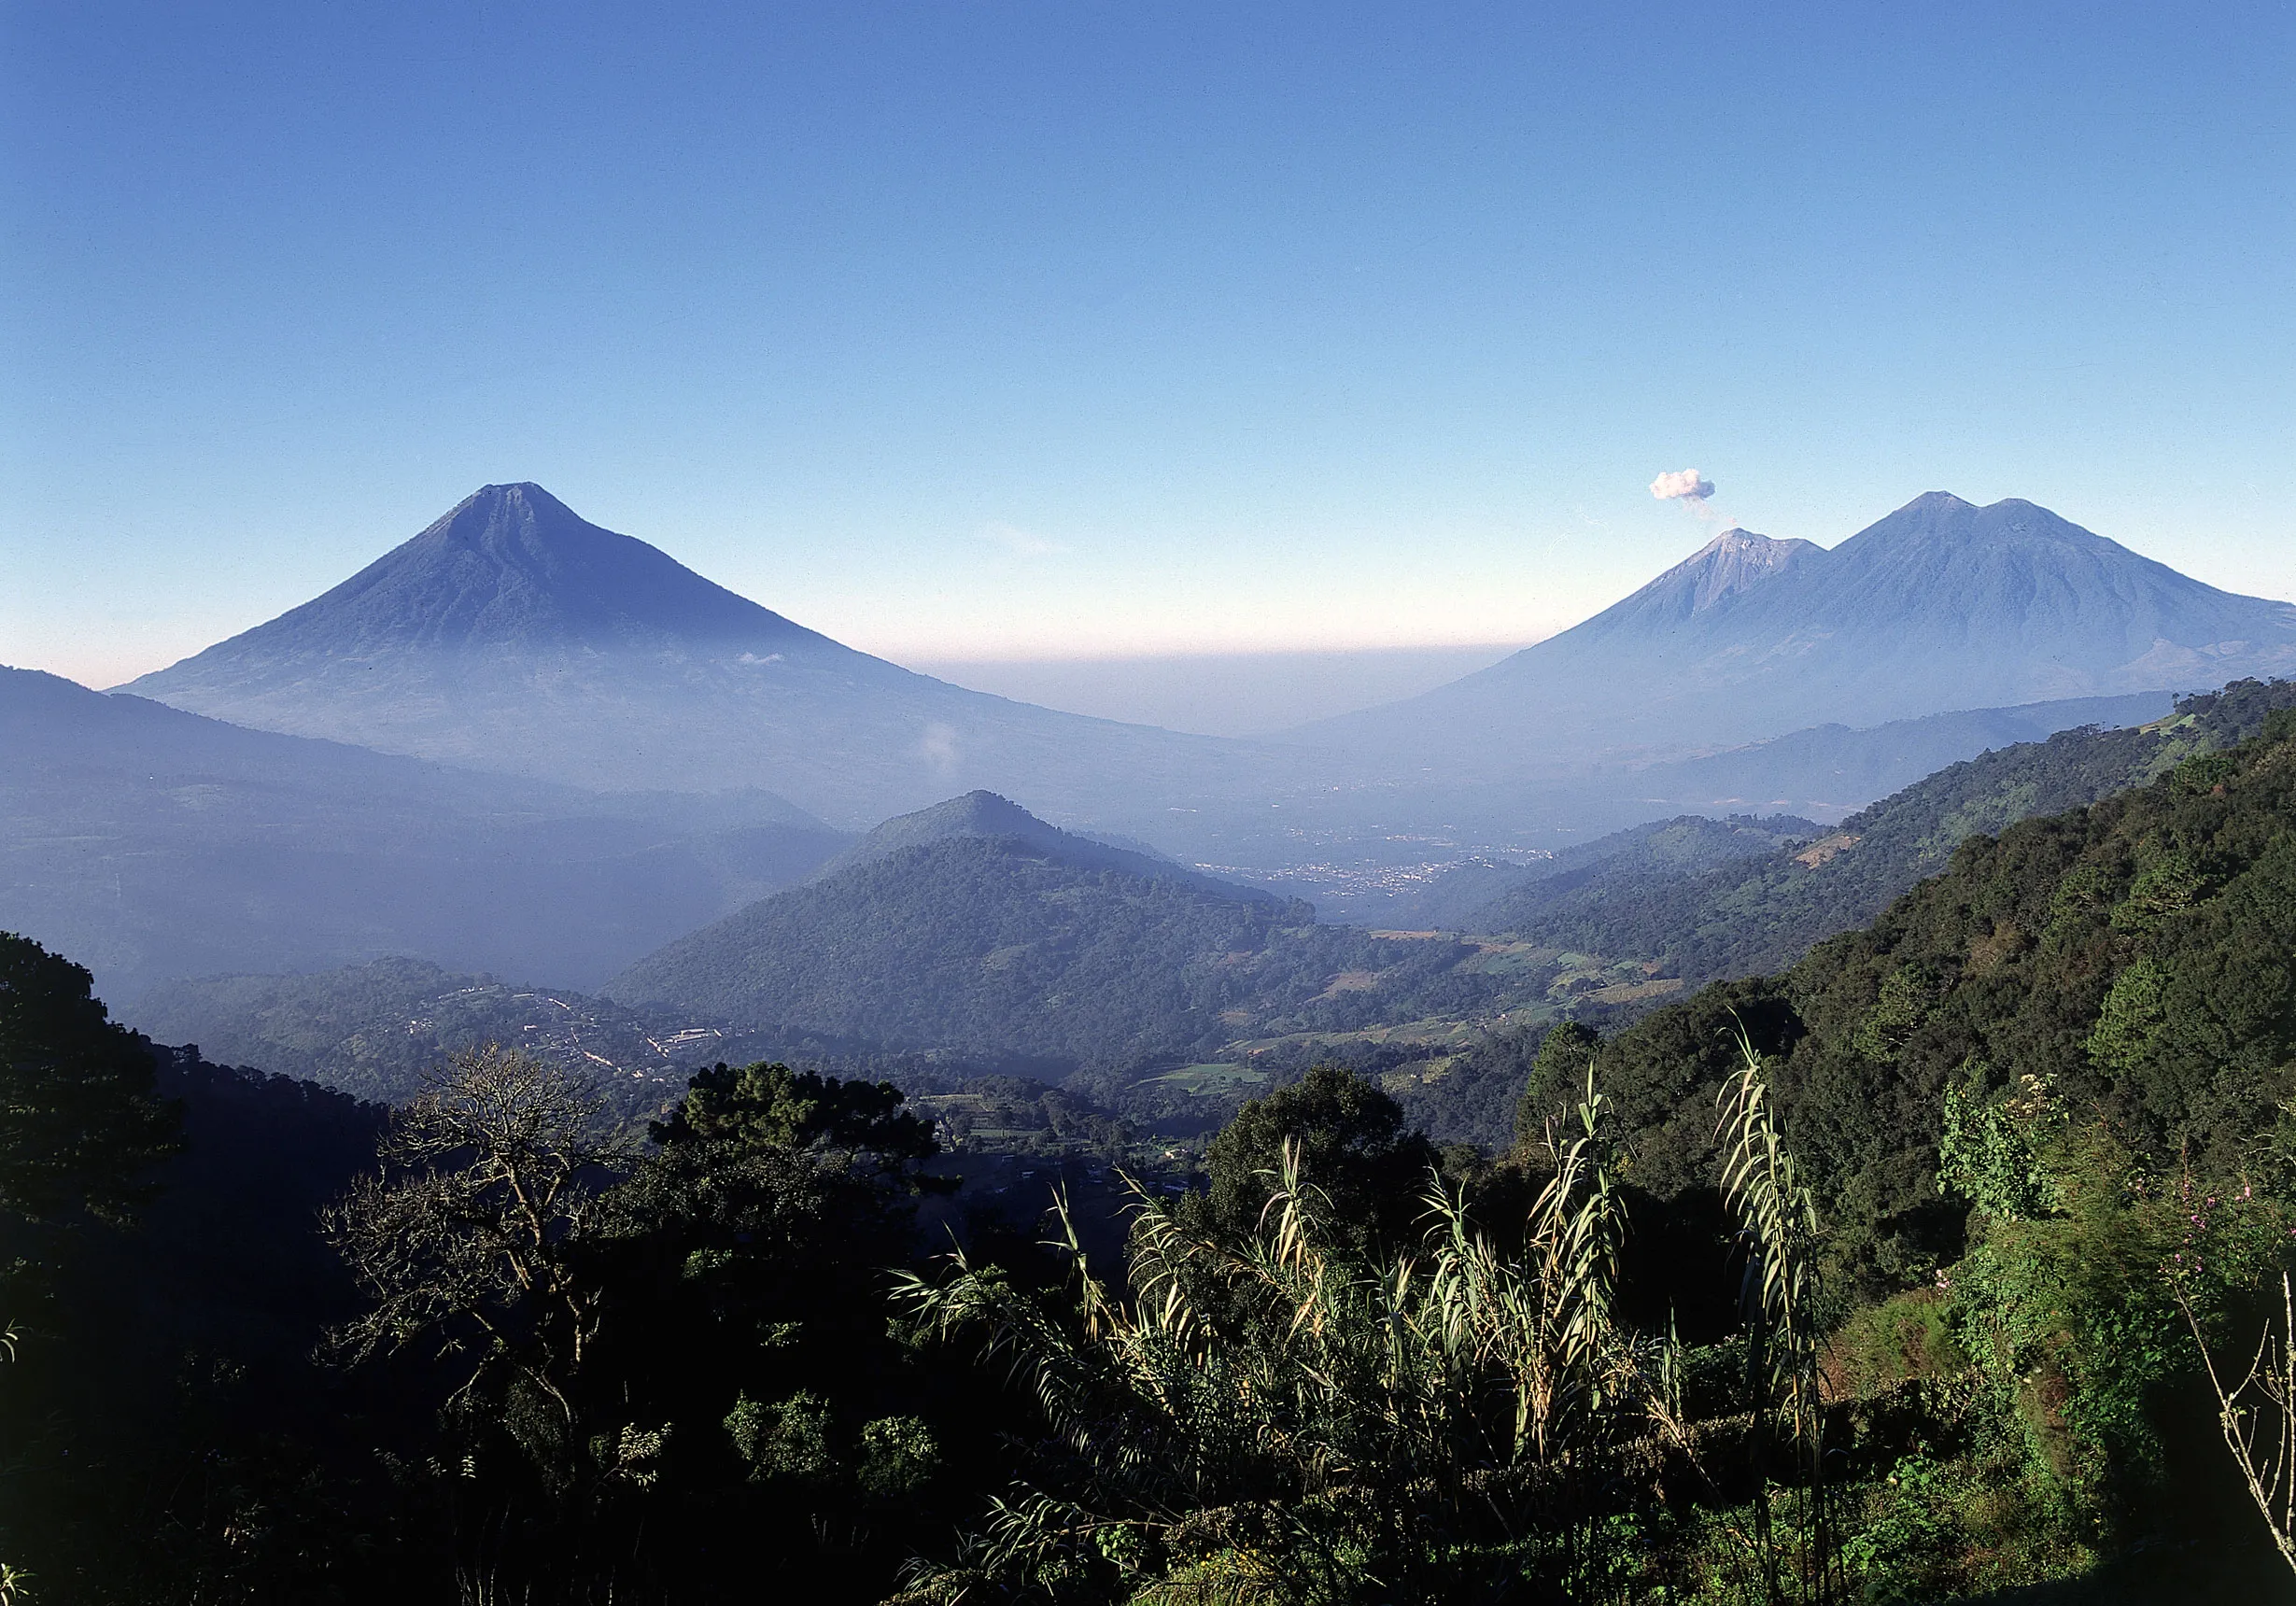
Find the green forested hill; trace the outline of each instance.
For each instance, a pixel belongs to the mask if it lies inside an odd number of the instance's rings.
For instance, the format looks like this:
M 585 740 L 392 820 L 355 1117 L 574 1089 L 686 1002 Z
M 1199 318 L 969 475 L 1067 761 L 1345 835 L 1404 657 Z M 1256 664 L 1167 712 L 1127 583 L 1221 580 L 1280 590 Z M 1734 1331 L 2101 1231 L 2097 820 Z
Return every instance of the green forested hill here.
M 1797 849 L 1826 834 L 1824 826 L 1801 817 L 1732 815 L 1718 819 L 1691 814 L 1635 826 L 1558 852 L 1551 862 L 1524 867 L 1514 886 L 1464 907 L 1443 877 L 1429 890 L 1428 899 L 1452 903 L 1446 923 L 1469 930 L 1518 933 L 1572 931 L 1600 923 L 1602 910 L 1635 910 L 1654 899 L 1664 900 L 1676 887 L 1698 884 L 1701 879 L 1743 869 L 1748 861 L 1766 861 L 1787 848 Z M 1458 875 L 1460 893 L 1477 884 L 1467 875 Z
M 1019 838 L 966 836 L 909 847 L 768 899 L 662 950 L 608 985 L 606 994 L 632 1007 L 666 1007 L 737 1022 L 782 1021 L 905 1048 L 951 1047 L 1047 1056 L 1082 1066 L 1118 1066 L 1177 1053 L 1208 1053 L 1241 1036 L 1357 1029 L 1382 1021 L 1486 1008 L 1525 983 L 1513 970 L 1483 966 L 1476 946 L 1444 940 L 1401 940 L 1315 923 L 1311 907 L 1190 876 L 1131 873 Z
M 1498 899 L 1469 919 L 1470 929 L 1516 933 L 1529 940 L 1607 954 L 1661 959 L 1669 973 L 1695 979 L 1750 975 L 1791 965 L 1819 940 L 1870 921 L 1915 882 L 1944 868 L 1958 844 L 1974 834 L 1996 832 L 2015 821 L 2070 809 L 2148 781 L 2192 755 L 2222 749 L 2258 733 L 2271 711 L 2296 703 L 2296 682 L 2242 682 L 2217 692 L 2182 700 L 2170 718 L 2138 728 L 2078 730 L 1986 754 L 1945 769 L 1850 817 L 1832 832 L 1698 874 L 1670 871 L 1663 864 L 1635 865 L 1630 874 L 1609 873 L 1599 864 L 1576 885 L 1533 883 Z
M 1710 1183 L 1715 1089 L 1734 1060 L 1729 1029 L 1740 1020 L 1778 1060 L 1791 1138 L 1816 1173 L 1846 1251 L 1880 1275 L 1899 1275 L 1947 1250 L 1959 1218 L 1940 1205 L 1936 1180 L 1948 1090 L 1977 1109 L 2036 1096 L 2069 1120 L 2095 1120 L 2153 1167 L 2190 1163 L 2219 1175 L 2287 1164 L 2284 1102 L 2296 1092 L 2296 709 L 2259 714 L 2261 734 L 2236 748 L 2208 751 L 2207 733 L 2234 728 L 2267 694 L 2260 687 L 2188 710 L 2189 755 L 2148 784 L 1962 842 L 1943 872 L 1895 901 L 1870 926 L 1826 940 L 1782 975 L 1716 984 L 1627 1028 L 1599 1050 L 1602 1078 L 1629 1129 L 1634 1180 L 1664 1196 Z M 2159 733 L 2131 733 L 2101 750 L 2152 766 L 2169 752 Z

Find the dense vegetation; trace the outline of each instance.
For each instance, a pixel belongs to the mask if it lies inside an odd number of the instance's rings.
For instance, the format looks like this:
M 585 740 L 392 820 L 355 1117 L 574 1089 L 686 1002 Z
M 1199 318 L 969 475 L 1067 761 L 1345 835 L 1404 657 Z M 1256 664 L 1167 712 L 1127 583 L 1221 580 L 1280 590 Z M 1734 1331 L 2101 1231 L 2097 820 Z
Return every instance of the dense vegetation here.
M 2296 1233 L 2296 709 L 2264 707 L 2239 746 L 2197 741 L 2148 784 L 1961 842 L 1938 874 L 1780 974 L 1723 981 L 1629 1022 L 1575 1020 L 1458 1056 L 1486 1103 L 1520 1088 L 1497 1148 L 1436 1143 L 1373 1081 L 1330 1064 L 1263 1084 L 1206 1149 L 1202 1189 L 1144 1180 L 1122 1244 L 1039 1191 L 993 1209 L 937 1149 L 958 1112 L 1112 1141 L 1045 1083 L 976 1077 L 922 1102 L 877 1079 L 768 1064 L 711 1066 L 641 1135 L 559 1063 L 508 1050 L 458 1055 L 395 1111 L 153 1048 L 107 1021 L 82 971 L 19 938 L 0 938 L 0 1206 L 15 1357 L 0 1383 L 0 1588 L 30 1600 L 848 1600 L 1360 1606 L 1398 1599 L 1752 1602 L 1950 1599 L 2085 1578 L 2092 1599 L 2275 1599 L 2290 1582 L 2220 1436 L 2201 1346 L 2237 1370 L 2275 1315 Z M 1002 866 L 996 884 L 1140 898 L 1073 868 L 1039 885 Z M 936 845 L 959 893 L 995 840 Z
M 1640 824 L 1562 849 L 1546 859 L 1526 864 L 1469 863 L 1446 871 L 1387 915 L 1388 923 L 1475 931 L 1538 932 L 1564 906 L 1635 899 L 1646 886 L 1664 887 L 1743 860 L 1766 856 L 1789 844 L 1799 845 L 1824 834 L 1822 825 L 1792 815 L 1709 817 L 1690 814 Z
M 2247 682 L 2179 701 L 2172 717 L 2139 728 L 2072 730 L 1957 763 L 1852 816 L 1836 828 L 1711 866 L 1647 855 L 1599 860 L 1569 875 L 1530 882 L 1462 916 L 1467 929 L 1521 934 L 1539 942 L 1618 956 L 1661 959 L 1669 973 L 1704 979 L 1782 968 L 1826 937 L 1866 923 L 1922 878 L 1944 869 L 1956 845 L 1973 835 L 1995 833 L 2019 819 L 2062 811 L 2143 783 L 2197 754 L 2219 751 L 2258 734 L 2270 711 L 2296 701 L 2296 683 Z
M 393 1105 L 414 1096 L 425 1073 L 448 1054 L 493 1043 L 515 1044 L 543 1059 L 595 1071 L 602 1092 L 632 1115 L 674 1099 L 691 1067 L 722 1056 L 725 1034 L 703 1029 L 687 1037 L 609 1002 L 568 990 L 514 986 L 488 975 L 458 973 L 422 960 L 392 958 L 316 974 L 226 976 L 164 984 L 145 994 L 134 1010 L 139 1028 L 162 1040 L 197 1045 L 218 1063 L 258 1065 L 275 1074 L 320 1082 L 359 1098 Z

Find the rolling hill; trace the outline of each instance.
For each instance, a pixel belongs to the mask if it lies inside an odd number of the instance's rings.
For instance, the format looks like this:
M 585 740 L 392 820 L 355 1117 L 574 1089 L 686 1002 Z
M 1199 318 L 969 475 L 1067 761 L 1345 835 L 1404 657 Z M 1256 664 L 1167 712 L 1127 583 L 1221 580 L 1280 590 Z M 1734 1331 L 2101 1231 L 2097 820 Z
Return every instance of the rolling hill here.
M 2173 716 L 2137 728 L 2076 730 L 1988 753 L 1945 768 L 1853 815 L 1834 828 L 1708 867 L 1621 852 L 1562 874 L 1525 881 L 1461 918 L 1466 929 L 1511 934 L 1528 940 L 1660 961 L 1668 973 L 1697 980 L 1782 969 L 1825 938 L 1868 923 L 1923 879 L 1947 870 L 1965 840 L 1999 832 L 2026 817 L 2060 813 L 2143 784 L 2186 760 L 2227 749 L 2260 733 L 2275 711 L 2296 706 L 2296 681 L 2243 683 L 2181 701 Z
M 399 954 L 572 984 L 601 979 L 664 941 L 811 872 L 850 840 L 782 799 L 756 790 L 709 797 L 595 794 L 524 780 L 475 773 L 345 745 L 247 729 L 133 697 L 105 695 L 39 671 L 0 669 L 0 928 L 19 931 L 88 965 L 106 992 L 126 1001 L 160 981 L 227 971 L 303 971 Z
M 867 1037 L 893 1049 L 1014 1052 L 1099 1070 L 1215 1053 L 1238 1040 L 1345 1029 L 1444 1012 L 1470 1015 L 1543 980 L 1466 942 L 1379 937 L 1356 928 L 1317 924 L 1310 905 L 1217 880 L 1162 860 L 1055 830 L 998 797 L 964 797 L 880 828 L 848 864 L 804 886 L 775 895 L 651 954 L 600 990 L 627 1007 Z

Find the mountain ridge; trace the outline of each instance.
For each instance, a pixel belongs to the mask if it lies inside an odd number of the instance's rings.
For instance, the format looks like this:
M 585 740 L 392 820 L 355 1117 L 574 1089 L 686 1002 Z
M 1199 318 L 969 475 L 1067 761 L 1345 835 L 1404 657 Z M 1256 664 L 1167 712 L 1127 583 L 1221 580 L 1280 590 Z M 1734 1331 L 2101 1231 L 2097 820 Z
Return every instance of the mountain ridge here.
M 1592 740 L 1618 758 L 1752 741 L 1818 725 L 1874 726 L 1962 709 L 2126 693 L 2206 689 L 2237 678 L 2296 669 L 2296 605 L 2217 590 L 2018 498 L 1979 507 L 1947 492 L 1928 492 L 1829 549 L 1807 543 L 1751 577 L 1732 573 L 1728 531 L 1691 559 L 1585 622 L 1472 676 L 1398 704 L 1300 727 L 1287 734 L 1369 754 L 1493 769 L 1488 752 L 1508 738 L 1566 755 Z M 1744 556 L 1768 557 L 1768 538 L 1743 538 Z
M 132 696 L 104 694 L 41 671 L 0 669 L 0 924 L 77 955 L 123 999 L 159 982 L 215 972 L 289 970 L 401 954 L 571 983 L 604 978 L 668 938 L 808 874 L 850 839 L 772 794 L 605 795 L 229 724 Z

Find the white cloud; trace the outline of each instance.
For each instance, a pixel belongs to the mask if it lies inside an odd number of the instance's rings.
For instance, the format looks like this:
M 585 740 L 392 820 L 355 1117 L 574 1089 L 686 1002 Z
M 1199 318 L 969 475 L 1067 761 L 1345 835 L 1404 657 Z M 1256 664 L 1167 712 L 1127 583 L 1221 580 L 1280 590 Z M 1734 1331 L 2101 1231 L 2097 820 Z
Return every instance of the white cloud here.
M 1696 468 L 1661 472 L 1650 483 L 1649 491 L 1657 500 L 1683 500 L 1693 502 L 1702 501 L 1714 494 L 1716 487 L 1711 481 L 1704 479 Z

